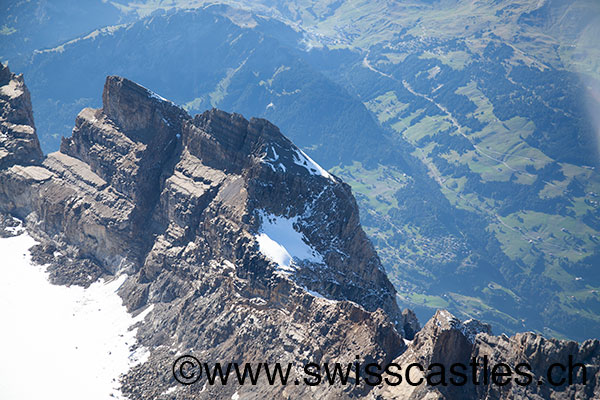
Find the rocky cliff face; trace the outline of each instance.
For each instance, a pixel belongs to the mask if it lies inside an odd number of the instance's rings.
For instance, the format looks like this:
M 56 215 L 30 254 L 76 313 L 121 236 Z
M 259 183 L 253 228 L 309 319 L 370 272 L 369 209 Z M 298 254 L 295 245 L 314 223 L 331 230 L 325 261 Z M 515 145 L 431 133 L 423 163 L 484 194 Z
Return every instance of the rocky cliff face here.
M 20 96 L 3 97 L 0 179 L 0 212 L 24 220 L 31 234 L 42 243 L 33 250 L 37 261 L 47 264 L 54 283 L 88 286 L 101 276 L 129 275 L 119 292 L 131 313 L 148 312 L 138 331 L 139 344 L 150 348 L 149 360 L 133 369 L 123 379 L 123 392 L 133 399 L 166 398 L 227 398 L 237 392 L 240 398 L 349 398 L 357 396 L 415 398 L 431 395 L 447 398 L 510 397 L 514 392 L 470 385 L 455 391 L 426 388 L 371 388 L 364 385 L 310 385 L 183 386 L 174 381 L 171 368 L 177 354 L 191 353 L 207 361 L 323 363 L 331 361 L 354 362 L 357 355 L 369 361 L 406 363 L 415 360 L 450 362 L 484 354 L 511 361 L 526 359 L 545 365 L 554 353 L 534 335 L 524 335 L 508 340 L 491 336 L 488 327 L 474 321 L 462 323 L 441 312 L 421 330 L 412 311 L 398 309 L 393 288 L 382 269 L 379 259 L 360 226 L 357 207 L 348 185 L 323 170 L 265 119 L 249 119 L 214 109 L 193 117 L 167 100 L 130 81 L 117 77 L 107 77 L 101 109 L 84 109 L 77 118 L 72 137 L 63 140 L 60 151 L 43 158 L 34 132 L 31 108 L 22 78 L 2 69 L 2 94 L 19 87 Z M 598 368 L 598 341 L 581 345 L 552 341 L 558 355 L 573 351 Z M 598 385 L 585 388 L 589 396 L 596 395 Z M 557 391 L 541 393 L 546 399 Z M 574 389 L 558 393 L 569 396 Z
M 419 332 L 407 348 L 408 349 L 393 361 L 405 369 L 412 363 L 419 363 L 425 366 L 440 363 L 447 367 L 446 383 L 453 376 L 448 372 L 452 363 L 460 363 L 470 368 L 470 362 L 478 365 L 475 380 L 469 368 L 464 385 L 458 386 L 449 385 L 412 386 L 405 381 L 396 386 L 385 386 L 374 389 L 373 396 L 379 399 L 527 399 L 595 399 L 600 397 L 600 344 L 598 340 L 589 340 L 583 343 L 544 338 L 531 332 L 517 334 L 511 337 L 505 335 L 493 336 L 489 325 L 473 320 L 462 322 L 445 310 L 439 310 Z M 570 355 L 572 364 L 581 364 L 586 366 L 585 385 L 582 369 L 575 367 L 570 386 L 567 381 L 556 386 L 549 381 L 547 373 L 552 364 L 559 363 L 568 368 Z M 511 383 L 504 385 L 492 384 L 491 368 L 502 363 L 512 368 Z M 531 384 L 519 385 L 515 381 L 525 382 L 524 378 L 514 373 L 515 367 L 521 363 L 527 363 L 530 367 Z M 424 379 L 430 371 L 421 372 L 412 368 L 412 383 Z M 557 384 L 563 378 L 568 379 L 567 374 L 555 368 L 552 379 Z M 442 379 L 438 376 L 431 380 L 436 383 Z M 500 370 L 505 371 L 504 366 Z
M 0 64 L 0 128 L 2 133 L 0 137 L 0 168 L 5 168 L 14 164 L 27 165 L 40 161 L 43 157 L 38 139 L 36 134 L 29 92 L 23 81 L 23 76 L 12 74 L 7 66 Z
M 88 285 L 100 276 L 124 273 L 131 275 L 120 292 L 131 313 L 153 306 L 139 333 L 141 343 L 152 348 L 150 361 L 130 373 L 123 387 L 134 398 L 156 398 L 174 382 L 170 371 L 176 349 L 184 349 L 214 360 L 280 361 L 282 354 L 289 361 L 336 359 L 354 360 L 355 355 L 367 351 L 372 357 L 389 360 L 403 350 L 402 331 L 405 321 L 394 300 L 395 294 L 369 241 L 360 227 L 357 208 L 348 186 L 324 171 L 265 120 L 244 118 L 213 109 L 192 119 L 186 112 L 142 87 L 119 77 L 108 77 L 104 90 L 102 110 L 84 109 L 77 118 L 72 137 L 63 141 L 60 151 L 42 159 L 37 152 L 31 162 L 11 165 L 1 171 L 1 210 L 25 220 L 35 236 L 43 243 L 35 252 L 40 261 L 51 264 L 51 275 L 57 283 Z M 201 397 L 232 391 L 234 387 L 209 388 Z M 286 391 L 277 387 L 247 388 L 253 391 Z M 326 389 L 324 396 L 340 392 L 340 387 Z M 287 249 L 282 262 L 277 244 Z

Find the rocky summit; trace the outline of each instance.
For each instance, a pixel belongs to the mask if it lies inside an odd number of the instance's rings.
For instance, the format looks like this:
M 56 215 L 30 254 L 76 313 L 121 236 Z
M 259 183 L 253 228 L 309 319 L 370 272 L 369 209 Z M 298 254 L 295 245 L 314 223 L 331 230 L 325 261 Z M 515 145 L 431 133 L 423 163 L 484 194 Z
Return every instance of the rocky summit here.
M 25 85 L 22 75 L 14 76 L 7 67 L 0 65 L 0 121 L 1 125 L 0 146 L 0 168 L 5 168 L 15 164 L 26 165 L 40 162 L 43 157 L 39 142 L 36 135 L 29 91 Z
M 280 398 L 358 398 L 439 399 L 514 398 L 600 398 L 600 345 L 596 339 L 582 343 L 548 340 L 532 333 L 494 337 L 489 326 L 473 320 L 462 322 L 441 310 L 421 329 L 413 311 L 398 309 L 395 290 L 384 272 L 376 252 L 360 226 L 358 208 L 349 186 L 323 169 L 267 121 L 213 109 L 193 117 L 169 101 L 125 78 L 110 76 L 106 80 L 100 109 L 83 109 L 77 117 L 71 138 L 63 139 L 59 152 L 43 156 L 37 139 L 29 95 L 22 79 L 3 66 L 0 72 L 0 207 L 2 228 L 15 217 L 23 221 L 29 233 L 40 243 L 31 250 L 36 262 L 48 265 L 49 277 L 55 284 L 88 286 L 100 278 L 128 276 L 118 292 L 130 313 L 146 315 L 137 327 L 137 345 L 149 349 L 149 358 L 122 377 L 121 392 L 130 399 Z M 181 385 L 172 374 L 173 361 L 181 354 L 190 354 L 205 362 L 294 363 L 298 370 L 306 363 L 356 362 L 396 363 L 402 367 L 415 362 L 454 363 L 487 357 L 493 362 L 531 362 L 536 380 L 550 364 L 572 355 L 575 362 L 587 364 L 587 385 L 578 374 L 573 385 L 492 386 L 469 382 L 462 387 L 393 385 L 373 387 L 354 381 L 350 384 L 230 385 Z

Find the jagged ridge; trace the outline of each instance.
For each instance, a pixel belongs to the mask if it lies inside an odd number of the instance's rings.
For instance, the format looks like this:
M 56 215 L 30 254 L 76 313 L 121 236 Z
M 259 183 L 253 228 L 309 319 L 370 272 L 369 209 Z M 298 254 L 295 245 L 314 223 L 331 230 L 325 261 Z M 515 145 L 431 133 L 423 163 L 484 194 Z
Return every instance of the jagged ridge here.
M 366 352 L 377 359 L 389 360 L 405 348 L 400 336 L 405 321 L 395 302 L 395 292 L 381 268 L 378 257 L 360 227 L 357 207 L 348 185 L 322 171 L 268 121 L 212 110 L 191 119 L 183 110 L 133 82 L 117 77 L 107 77 L 101 110 L 84 109 L 77 118 L 72 137 L 63 140 L 60 151 L 24 171 L 2 170 L 1 209 L 25 220 L 44 245 L 38 257 L 54 264 L 52 275 L 57 282 L 88 285 L 100 275 L 123 273 L 131 274 L 120 293 L 132 313 L 154 304 L 147 323 L 140 328 L 140 342 L 153 348 L 151 361 L 131 372 L 132 381 L 126 381 L 125 390 L 137 399 L 160 395 L 156 375 L 169 379 L 170 348 L 185 348 L 195 352 L 208 352 L 212 359 L 274 360 L 284 355 L 291 360 L 316 359 L 354 359 L 355 354 Z M 297 259 L 294 273 L 282 273 L 278 265 L 260 251 L 257 239 L 265 214 L 294 219 L 294 230 L 323 257 L 320 263 Z M 266 393 L 283 388 L 252 388 Z M 280 163 L 273 166 L 274 150 Z M 53 257 L 58 248 L 63 257 Z M 333 386 L 326 391 L 339 392 Z M 259 343 L 249 338 L 262 338 Z

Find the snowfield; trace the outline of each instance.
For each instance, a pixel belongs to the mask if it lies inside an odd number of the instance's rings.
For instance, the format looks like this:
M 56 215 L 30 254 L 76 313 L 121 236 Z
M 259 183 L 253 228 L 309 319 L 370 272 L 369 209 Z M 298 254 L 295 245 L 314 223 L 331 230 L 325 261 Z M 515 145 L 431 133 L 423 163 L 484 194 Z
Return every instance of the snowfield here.
M 146 360 L 149 352 L 143 347 L 133 351 L 136 329 L 129 330 L 131 326 L 145 317 L 151 308 L 134 318 L 128 313 L 116 291 L 127 277 L 123 275 L 110 282 L 96 282 L 87 289 L 77 286 L 68 287 L 49 284 L 44 267 L 32 264 L 28 249 L 37 242 L 24 232 L 19 236 L 8 238 L 0 238 L 0 252 L 2 259 L 0 266 L 0 314 L 2 318 L 0 337 L 2 360 L 0 364 L 0 398 L 10 400 L 48 399 L 67 400 L 122 398 L 119 389 L 119 376 L 133 366 Z
M 299 149 L 294 153 L 294 163 L 298 165 L 307 169 L 311 175 L 319 175 L 335 182 L 335 179 L 325 170 L 318 164 L 314 161 L 305 153 Z

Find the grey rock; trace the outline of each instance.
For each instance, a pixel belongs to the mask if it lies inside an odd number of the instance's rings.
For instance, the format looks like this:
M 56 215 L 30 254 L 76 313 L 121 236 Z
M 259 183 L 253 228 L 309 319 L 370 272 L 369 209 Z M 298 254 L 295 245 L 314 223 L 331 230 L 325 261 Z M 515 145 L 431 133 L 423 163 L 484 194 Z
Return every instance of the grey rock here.
M 419 322 L 413 310 L 407 309 L 402 310 L 403 324 L 403 329 L 404 337 L 408 340 L 413 340 L 416 334 L 420 331 L 421 327 Z
M 41 243 L 31 250 L 35 261 L 49 265 L 50 278 L 57 284 L 87 286 L 99 278 L 125 273 L 129 276 L 118 292 L 132 314 L 153 307 L 138 328 L 138 345 L 150 348 L 150 360 L 130 370 L 122 379 L 122 390 L 129 399 L 169 398 L 174 399 L 230 398 L 236 391 L 241 398 L 349 398 L 456 399 L 499 398 L 590 399 L 599 397 L 598 368 L 600 362 L 598 341 L 579 343 L 545 339 L 529 333 L 509 337 L 492 335 L 489 325 L 473 320 L 462 322 L 446 311 L 439 311 L 422 329 L 412 310 L 398 310 L 395 290 L 385 275 L 376 252 L 360 226 L 358 208 L 348 185 L 319 168 L 270 122 L 213 109 L 193 117 L 167 100 L 124 78 L 108 77 L 104 88 L 102 109 L 83 109 L 76 119 L 72 137 L 63 140 L 60 151 L 43 158 L 35 134 L 28 94 L 21 76 L 13 76 L 4 66 L 0 71 L 2 89 L 2 136 L 0 140 L 0 235 L 14 235 L 20 228 L 14 217 L 24 221 L 29 232 Z M 302 364 L 333 362 L 395 362 L 403 366 L 413 362 L 447 364 L 488 357 L 491 362 L 530 362 L 537 380 L 548 365 L 571 355 L 588 366 L 589 384 L 582 386 L 582 376 L 577 376 L 575 385 L 569 387 L 468 385 L 457 387 L 347 385 L 252 385 L 178 386 L 170 371 L 177 354 L 191 353 L 205 362 L 294 362 L 294 374 L 299 374 Z M 275 216 L 293 221 L 293 228 L 321 258 L 295 261 L 287 272 L 261 252 L 257 238 L 266 219 Z M 168 388 L 178 388 L 167 396 Z
M 409 364 L 417 362 L 426 368 L 433 363 L 442 363 L 447 369 L 447 380 L 451 376 L 448 371 L 453 363 L 461 363 L 467 365 L 474 360 L 478 365 L 477 384 L 473 381 L 469 369 L 467 383 L 463 386 L 428 386 L 424 384 L 419 386 L 412 386 L 405 382 L 397 386 L 380 386 L 371 393 L 372 398 L 399 399 L 507 399 L 594 399 L 600 396 L 600 344 L 598 340 L 589 340 L 581 344 L 576 342 L 553 339 L 546 339 L 534 333 L 520 333 L 510 337 L 504 335 L 492 336 L 489 325 L 472 320 L 462 322 L 445 310 L 440 310 L 432 317 L 409 345 L 407 350 L 393 361 L 405 370 Z M 577 369 L 572 385 L 553 386 L 549 384 L 546 373 L 551 364 L 558 363 L 567 366 L 569 362 L 569 356 L 573 356 L 573 363 L 581 363 L 587 366 L 587 382 L 583 386 L 583 375 L 581 369 Z M 489 377 L 487 384 L 483 384 L 483 373 L 484 359 L 487 359 L 487 372 L 490 376 L 492 366 L 504 363 L 512 368 L 513 374 L 511 383 L 504 386 L 492 383 Z M 531 367 L 532 380 L 530 385 L 517 385 L 514 380 L 518 378 L 523 382 L 522 378 L 513 373 L 519 363 L 528 363 Z M 422 373 L 413 369 L 413 382 L 425 377 L 428 371 Z
M 0 63 L 0 169 L 14 164 L 29 165 L 39 163 L 43 157 L 38 138 L 36 134 L 29 91 L 24 83 L 23 76 L 11 73 L 8 67 Z
M 152 305 L 153 309 L 138 331 L 140 344 L 151 348 L 150 361 L 131 371 L 124 379 L 124 392 L 132 398 L 155 398 L 163 392 L 162 384 L 174 385 L 171 370 L 174 349 L 182 348 L 211 360 L 266 361 L 354 361 L 357 355 L 388 361 L 405 349 L 401 334 L 404 320 L 395 302 L 395 291 L 382 269 L 376 253 L 360 227 L 357 207 L 349 187 L 333 176 L 323 176 L 304 154 L 267 121 L 213 110 L 192 118 L 178 107 L 134 83 L 118 77 L 107 77 L 101 110 L 85 109 L 77 117 L 72 137 L 62 141 L 61 149 L 34 166 L 15 164 L 0 171 L 0 210 L 26 220 L 29 230 L 43 243 L 33 251 L 38 262 L 49 263 L 54 283 L 87 285 L 101 275 L 126 273 L 130 276 L 119 292 L 131 313 Z M 257 238 L 264 212 L 296 220 L 295 228 L 323 257 L 324 263 L 298 262 L 298 267 L 293 274 L 280 274 L 279 266 L 260 252 Z M 286 388 L 266 386 L 244 388 L 265 397 L 311 392 L 308 386 Z M 325 388 L 321 398 L 341 398 L 368 392 L 364 386 L 349 389 L 339 385 Z M 225 386 L 200 393 L 197 387 L 179 393 L 200 398 L 229 395 L 233 388 Z M 272 166 L 273 151 L 277 151 L 278 167 Z

